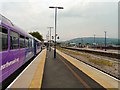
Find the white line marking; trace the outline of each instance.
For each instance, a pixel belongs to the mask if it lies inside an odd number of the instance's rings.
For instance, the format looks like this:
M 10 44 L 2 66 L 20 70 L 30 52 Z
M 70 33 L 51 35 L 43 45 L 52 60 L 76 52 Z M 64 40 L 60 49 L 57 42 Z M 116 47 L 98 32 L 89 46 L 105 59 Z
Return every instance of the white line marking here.
M 104 72 L 100 70 L 98 70 L 98 69 L 91 66 L 89 67 L 93 67 L 91 68 L 95 69 L 100 72 L 104 74 L 113 79 L 117 81 L 120 81 L 120 80 Z
M 23 70 L 16 78 L 6 89 L 6 90 L 12 86 L 12 84 L 14 84 L 19 77 L 27 70 L 25 69 L 28 69 L 30 65 L 34 62 L 34 60 L 38 58 L 39 55 L 41 55 L 42 51 L 36 58 L 35 56 L 35 59 Z

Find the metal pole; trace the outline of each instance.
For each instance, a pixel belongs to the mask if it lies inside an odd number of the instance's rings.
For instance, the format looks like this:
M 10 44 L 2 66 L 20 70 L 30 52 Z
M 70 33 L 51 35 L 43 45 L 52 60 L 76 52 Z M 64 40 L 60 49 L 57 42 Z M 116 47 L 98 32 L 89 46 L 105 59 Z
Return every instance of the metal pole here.
M 48 46 L 47 44 L 47 50 L 49 50 L 49 43 L 50 45 L 49 40 L 49 30 L 48 32 L 47 38 L 48 44 L 47 42 Z
M 81 38 L 81 46 L 83 49 L 83 38 Z
M 49 49 L 51 52 L 51 29 L 54 27 L 47 27 L 50 28 L 50 42 Z
M 94 35 L 94 50 L 95 48 L 95 33 Z
M 49 34 L 50 38 L 50 43 L 49 41 L 50 45 L 49 43 L 49 49 L 51 52 L 51 29 L 54 27 L 47 27 L 50 28 L 50 34 L 49 32 L 50 36 Z
M 106 50 L 106 30 L 105 32 L 105 52 Z
M 57 27 L 56 29 L 57 21 L 57 6 L 55 9 L 55 38 L 54 51 L 54 59 L 56 59 L 56 31 Z
M 50 28 L 50 52 L 51 50 L 51 26 Z

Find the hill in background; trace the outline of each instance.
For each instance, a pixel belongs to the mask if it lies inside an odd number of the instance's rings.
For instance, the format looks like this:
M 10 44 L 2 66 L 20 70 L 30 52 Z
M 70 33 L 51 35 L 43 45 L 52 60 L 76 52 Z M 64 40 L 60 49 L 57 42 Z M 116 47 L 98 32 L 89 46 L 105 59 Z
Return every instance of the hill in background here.
M 93 44 L 94 43 L 94 38 L 93 37 L 75 38 L 75 39 L 71 39 L 71 40 L 65 41 L 66 43 L 76 43 L 76 44 L 79 44 L 79 43 L 86 44 L 86 43 Z M 108 38 L 106 39 L 107 44 L 118 45 L 119 44 L 120 45 L 120 42 L 119 42 L 120 41 L 120 39 L 119 40 L 114 38 Z M 105 43 L 105 38 L 99 38 L 99 37 L 97 37 L 95 38 L 95 43 L 97 43 L 97 44 L 104 44 Z M 119 43 L 118 42 L 119 42 Z

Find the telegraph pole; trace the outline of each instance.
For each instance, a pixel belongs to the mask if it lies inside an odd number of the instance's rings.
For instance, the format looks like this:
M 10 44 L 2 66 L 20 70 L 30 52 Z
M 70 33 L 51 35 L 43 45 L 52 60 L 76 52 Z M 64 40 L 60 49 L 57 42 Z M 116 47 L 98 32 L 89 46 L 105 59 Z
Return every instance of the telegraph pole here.
M 95 48 L 95 33 L 94 35 L 94 50 Z
M 106 50 L 106 33 L 108 32 L 104 31 L 105 35 L 105 52 Z
M 51 50 L 51 29 L 54 27 L 46 27 L 50 29 L 50 34 L 49 32 L 50 36 L 49 47 L 50 52 Z

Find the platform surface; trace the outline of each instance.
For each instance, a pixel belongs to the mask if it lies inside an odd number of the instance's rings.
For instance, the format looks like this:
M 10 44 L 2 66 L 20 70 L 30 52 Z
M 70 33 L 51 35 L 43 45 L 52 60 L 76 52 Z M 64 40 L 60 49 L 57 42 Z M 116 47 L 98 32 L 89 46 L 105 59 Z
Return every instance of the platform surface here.
M 51 51 L 47 51 L 47 55 L 45 65 L 44 73 L 43 77 L 42 88 L 85 88 L 83 89 L 88 88 L 100 88 L 103 90 L 105 89 L 99 84 L 93 80 L 89 77 L 79 70 L 65 59 L 65 57 L 64 59 L 61 55 L 57 54 L 56 59 L 54 59 L 53 50 Z

